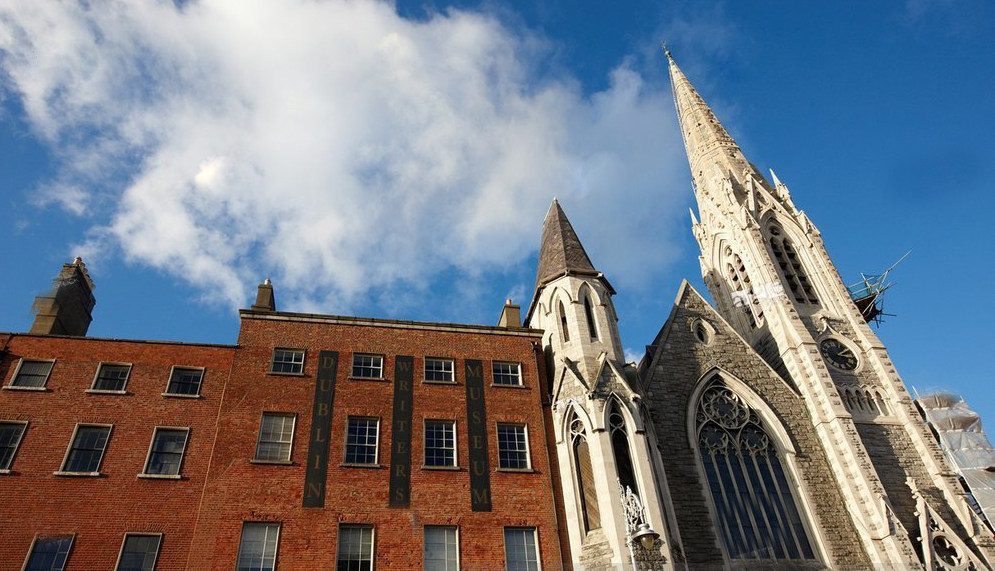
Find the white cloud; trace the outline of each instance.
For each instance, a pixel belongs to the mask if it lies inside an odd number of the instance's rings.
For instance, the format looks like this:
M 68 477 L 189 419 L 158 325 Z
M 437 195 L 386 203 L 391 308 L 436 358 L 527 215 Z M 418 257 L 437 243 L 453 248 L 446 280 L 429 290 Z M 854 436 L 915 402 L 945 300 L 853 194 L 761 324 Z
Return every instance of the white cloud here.
M 673 257 L 672 235 L 689 192 L 668 86 L 648 86 L 640 74 L 624 64 L 612 72 L 610 88 L 587 97 L 570 76 L 539 77 L 532 63 L 547 57 L 541 42 L 514 32 L 489 16 L 455 10 L 418 22 L 400 18 L 391 4 L 369 0 L 331 1 L 204 0 L 177 8 L 170 2 L 111 0 L 86 4 L 11 0 L 0 6 L 0 67 L 7 95 L 21 97 L 30 125 L 59 155 L 63 188 L 80 189 L 53 199 L 80 215 L 87 204 L 105 204 L 103 210 L 85 209 L 94 222 L 85 249 L 99 256 L 119 250 L 130 260 L 170 272 L 199 287 L 207 297 L 242 307 L 256 281 L 268 275 L 294 307 L 340 311 L 370 295 L 406 294 L 446 270 L 476 275 L 513 266 L 537 247 L 540 221 L 553 195 L 560 198 L 596 261 L 617 283 L 642 284 Z

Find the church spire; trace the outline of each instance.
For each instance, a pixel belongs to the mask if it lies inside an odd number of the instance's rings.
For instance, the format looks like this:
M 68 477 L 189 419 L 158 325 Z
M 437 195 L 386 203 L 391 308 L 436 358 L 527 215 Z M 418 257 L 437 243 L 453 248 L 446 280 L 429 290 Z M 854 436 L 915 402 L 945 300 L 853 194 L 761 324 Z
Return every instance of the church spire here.
M 753 169 L 738 146 L 691 84 L 672 57 L 669 50 L 664 50 L 668 59 L 671 82 L 681 131 L 696 188 L 701 188 L 705 178 L 717 174 L 724 177 L 739 177 L 744 169 Z M 722 173 L 712 173 L 715 167 L 720 169 Z
M 594 276 L 598 274 L 558 201 L 554 199 L 545 218 L 542 231 L 536 285 L 536 289 L 561 276 L 573 274 Z

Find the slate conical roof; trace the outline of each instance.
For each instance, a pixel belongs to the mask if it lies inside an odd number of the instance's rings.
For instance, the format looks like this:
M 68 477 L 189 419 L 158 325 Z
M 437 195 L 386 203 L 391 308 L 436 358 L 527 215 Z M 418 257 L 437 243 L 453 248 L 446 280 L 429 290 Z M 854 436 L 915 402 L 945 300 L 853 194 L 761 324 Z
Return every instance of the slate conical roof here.
M 537 289 L 552 280 L 563 275 L 571 274 L 594 275 L 598 274 L 558 201 L 554 199 L 545 218 L 542 231 L 536 285 Z

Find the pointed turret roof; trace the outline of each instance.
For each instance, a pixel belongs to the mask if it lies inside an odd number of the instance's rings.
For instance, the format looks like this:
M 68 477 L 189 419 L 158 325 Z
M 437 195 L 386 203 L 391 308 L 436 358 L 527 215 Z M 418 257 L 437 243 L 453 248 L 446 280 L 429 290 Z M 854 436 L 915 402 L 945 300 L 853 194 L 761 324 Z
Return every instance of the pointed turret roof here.
M 537 289 L 555 278 L 570 274 L 593 275 L 598 274 L 558 201 L 554 199 L 545 218 L 542 231 L 536 285 Z
M 694 88 L 674 60 L 669 51 L 666 51 L 671 81 L 680 127 L 693 177 L 697 183 L 709 166 L 714 165 L 719 166 L 731 173 L 738 175 L 745 168 L 752 168 L 735 141 L 720 123 L 715 115 Z

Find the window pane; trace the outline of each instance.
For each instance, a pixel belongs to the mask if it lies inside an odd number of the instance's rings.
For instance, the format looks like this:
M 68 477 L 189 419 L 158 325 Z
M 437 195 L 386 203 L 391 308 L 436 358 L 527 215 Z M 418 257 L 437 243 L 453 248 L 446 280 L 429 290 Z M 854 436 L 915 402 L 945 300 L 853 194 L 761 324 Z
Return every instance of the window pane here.
M 63 571 L 73 539 L 71 536 L 54 538 L 40 538 L 36 539 L 29 559 L 25 567 L 25 571 Z
M 16 376 L 11 383 L 12 386 L 25 387 L 44 387 L 53 365 L 53 363 L 48 361 L 31 361 L 23 360 Z
M 512 363 L 494 362 L 492 367 L 493 381 L 495 384 L 506 385 L 521 385 L 520 365 L 517 363 Z
M 239 548 L 236 571 L 273 571 L 275 567 L 278 537 L 280 529 L 280 524 L 274 523 L 244 523 Z
M 73 472 L 98 472 L 101 459 L 109 437 L 110 427 L 86 426 L 79 426 L 64 467 L 62 471 Z
M 528 469 L 528 452 L 525 425 L 499 424 L 497 428 L 499 463 L 500 468 L 523 469 Z
M 154 434 L 148 462 L 145 474 L 179 475 L 188 432 L 189 431 L 176 429 L 157 429 Z
M 156 535 L 146 535 L 128 534 L 125 539 L 117 571 L 153 571 L 160 543 L 161 537 Z
M 371 378 L 382 378 L 382 373 L 383 357 L 375 355 L 367 355 L 355 354 L 353 358 L 352 376 L 356 377 Z
M 94 390 L 108 390 L 119 391 L 124 390 L 130 371 L 130 367 L 126 365 L 101 364 L 96 379 L 93 386 Z
M 339 538 L 336 571 L 371 571 L 373 562 L 373 526 L 342 525 L 339 529 Z
M 425 426 L 425 466 L 455 466 L 455 423 L 447 421 L 426 421 Z
M 444 359 L 426 358 L 425 363 L 425 380 L 429 381 L 450 382 L 454 382 L 454 360 Z
M 4 422 L 0 424 L 0 470 L 5 470 L 10 469 L 14 455 L 23 435 L 26 425 L 21 423 L 14 423 Z
M 538 571 L 539 567 L 535 537 L 535 528 L 505 528 L 505 547 L 507 571 Z
M 348 422 L 345 457 L 345 463 L 366 464 L 375 464 L 377 459 L 378 420 L 366 418 L 350 418 Z
M 174 368 L 166 392 L 172 394 L 198 395 L 203 373 L 201 369 Z
M 453 526 L 425 526 L 424 531 L 424 571 L 458 571 L 457 533 L 457 528 Z
M 272 364 L 272 372 L 285 373 L 302 373 L 304 361 L 304 350 L 275 349 Z
M 269 461 L 289 461 L 291 457 L 291 446 L 295 419 L 294 415 L 282 413 L 263 413 L 255 459 Z

